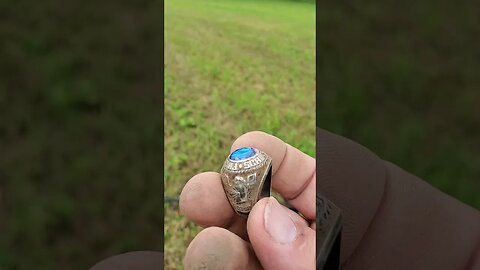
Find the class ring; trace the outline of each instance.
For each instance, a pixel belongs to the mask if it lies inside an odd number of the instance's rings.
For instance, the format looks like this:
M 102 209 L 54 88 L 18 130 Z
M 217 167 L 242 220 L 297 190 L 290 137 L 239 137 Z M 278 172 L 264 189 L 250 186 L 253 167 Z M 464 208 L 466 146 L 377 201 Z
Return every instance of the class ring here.
M 269 197 L 271 194 L 272 168 L 272 159 L 264 152 L 258 149 L 251 147 L 238 148 L 230 154 L 225 161 L 220 171 L 223 188 L 230 204 L 236 213 L 241 216 L 246 218 L 257 201 L 265 197 Z

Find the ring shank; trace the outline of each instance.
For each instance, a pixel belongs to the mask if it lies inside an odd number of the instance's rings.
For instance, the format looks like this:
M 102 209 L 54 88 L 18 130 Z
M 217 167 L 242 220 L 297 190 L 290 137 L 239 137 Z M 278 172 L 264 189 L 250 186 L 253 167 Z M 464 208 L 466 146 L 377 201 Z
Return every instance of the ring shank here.
M 269 167 L 267 170 L 267 174 L 262 186 L 260 195 L 258 199 L 260 200 L 262 198 L 271 196 L 271 192 L 272 174 L 272 166 L 270 162 Z

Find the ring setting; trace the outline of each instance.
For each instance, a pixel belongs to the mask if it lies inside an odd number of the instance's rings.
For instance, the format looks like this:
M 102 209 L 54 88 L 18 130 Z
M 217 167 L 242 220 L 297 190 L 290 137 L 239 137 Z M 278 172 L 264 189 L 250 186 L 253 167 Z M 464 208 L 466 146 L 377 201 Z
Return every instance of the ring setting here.
M 244 217 L 247 217 L 254 204 L 263 197 L 269 197 L 271 193 L 272 159 L 264 152 L 252 147 L 243 147 L 235 150 L 228 156 L 223 165 L 221 171 L 221 179 L 224 190 L 229 202 L 236 213 Z

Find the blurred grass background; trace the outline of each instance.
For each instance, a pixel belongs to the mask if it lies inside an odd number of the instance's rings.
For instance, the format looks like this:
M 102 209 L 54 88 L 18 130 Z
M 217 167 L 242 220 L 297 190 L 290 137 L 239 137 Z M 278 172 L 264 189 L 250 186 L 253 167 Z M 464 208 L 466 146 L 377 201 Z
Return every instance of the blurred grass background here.
M 319 60 L 317 78 L 319 89 L 317 93 L 317 119 L 319 126 L 350 138 L 367 146 L 383 158 L 393 162 L 426 180 L 443 191 L 480 210 L 480 10 L 478 1 L 392 1 L 323 1 L 319 9 L 317 25 L 318 39 L 317 47 Z
M 218 171 L 229 152 L 231 144 L 241 134 L 253 130 L 261 130 L 275 135 L 314 157 L 315 147 L 315 5 L 313 1 L 195 0 L 166 0 L 165 8 L 165 196 L 178 196 L 186 182 L 195 174 L 205 171 Z M 166 204 L 165 209 L 165 269 L 183 269 L 182 262 L 186 247 L 200 229 L 180 215 L 177 204 Z M 211 211 L 200 207 L 199 211 Z
M 19 0 L 15 1 L 0 1 L 0 270 L 29 269 L 86 269 L 109 256 L 132 250 L 162 250 L 163 195 L 162 140 L 162 113 L 161 76 L 162 34 L 161 13 L 162 1 L 59 1 L 47 0 L 39 2 Z

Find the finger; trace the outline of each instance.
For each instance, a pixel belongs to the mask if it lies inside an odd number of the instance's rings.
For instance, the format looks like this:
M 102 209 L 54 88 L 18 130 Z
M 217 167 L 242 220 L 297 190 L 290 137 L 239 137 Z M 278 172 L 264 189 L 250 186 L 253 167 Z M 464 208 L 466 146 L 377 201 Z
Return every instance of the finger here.
M 381 160 L 372 153 L 363 147 L 349 140 L 317 128 L 317 152 L 318 190 L 342 209 L 342 213 L 344 217 L 344 222 L 342 236 L 342 259 L 348 258 L 360 241 L 379 207 L 384 192 L 386 172 L 385 168 Z
M 391 163 L 385 162 L 388 177 L 386 181 L 385 191 L 380 206 L 355 251 L 345 264 L 347 269 L 380 269 L 387 265 L 394 265 L 396 269 L 467 269 L 466 265 L 476 245 L 480 239 L 480 216 L 477 211 L 442 193 L 420 179 L 404 171 Z M 379 258 L 374 261 L 368 258 Z
M 241 237 L 246 239 L 246 223 L 245 219 L 235 214 L 227 199 L 221 183 L 220 174 L 213 172 L 204 172 L 196 175 L 186 183 L 180 195 L 179 203 L 181 212 L 190 220 L 203 227 L 217 226 L 227 228 Z
M 315 220 L 315 188 L 316 182 L 315 163 L 315 159 L 307 155 L 276 137 L 259 131 L 253 131 L 240 136 L 233 144 L 232 151 L 239 148 L 246 147 L 254 147 L 263 151 L 269 155 L 272 159 L 272 187 L 284 197 L 309 220 Z
M 163 253 L 159 252 L 149 251 L 137 251 L 133 252 L 130 252 L 110 257 L 94 265 L 90 270 L 118 270 L 137 269 L 150 270 L 163 269 L 164 263 L 164 257 Z
M 344 269 L 383 269 L 387 268 L 402 269 L 463 269 L 480 234 L 480 219 L 477 212 L 435 189 L 420 179 L 377 157 L 364 147 L 349 140 L 322 130 L 317 130 L 317 159 L 319 183 L 319 190 L 342 209 L 344 220 L 341 257 Z
M 315 269 L 315 231 L 309 227 L 308 223 L 294 212 L 279 204 L 275 198 L 271 197 L 260 200 L 253 208 L 249 216 L 247 228 L 251 243 L 256 254 L 260 262 L 265 269 L 273 269 L 277 270 L 290 269 Z
M 234 218 L 234 210 L 230 207 L 221 183 L 220 174 L 213 172 L 204 172 L 196 175 L 189 180 L 184 187 L 180 195 L 179 202 L 180 210 L 187 218 L 203 227 L 216 226 L 226 227 L 232 223 Z
M 262 269 L 250 245 L 236 235 L 225 229 L 217 227 L 210 227 L 200 232 L 190 244 L 187 249 L 184 261 L 185 270 L 192 269 L 217 269 L 228 270 L 232 269 L 239 270 L 247 269 L 249 270 Z

